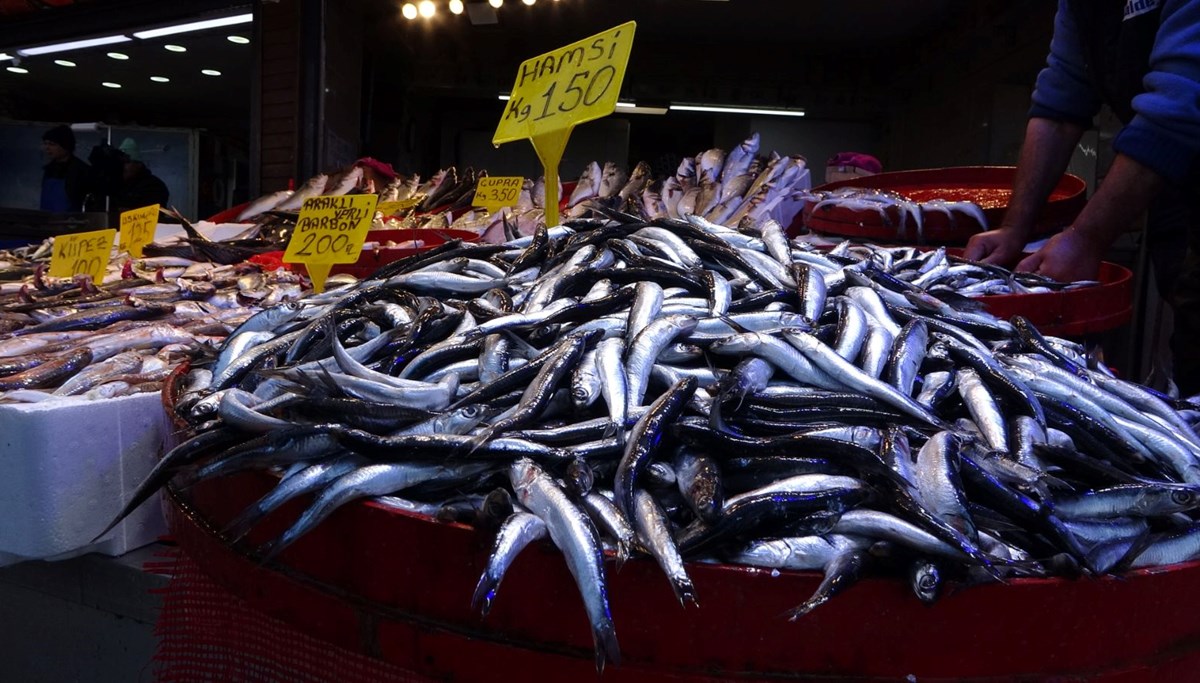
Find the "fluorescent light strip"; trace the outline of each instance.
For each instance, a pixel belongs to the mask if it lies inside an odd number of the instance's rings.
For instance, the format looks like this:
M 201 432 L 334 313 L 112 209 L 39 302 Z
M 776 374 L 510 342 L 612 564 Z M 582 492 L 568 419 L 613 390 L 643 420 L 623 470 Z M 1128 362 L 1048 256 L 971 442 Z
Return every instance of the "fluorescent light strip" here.
M 703 105 L 673 104 L 669 105 L 671 111 L 682 111 L 747 114 L 801 117 L 805 116 L 805 111 L 797 109 L 767 109 Z
M 252 13 L 248 13 L 221 18 L 181 24 L 132 33 L 134 37 L 141 39 L 148 39 L 188 32 L 241 24 L 250 22 L 254 19 Z
M 13 56 L 6 53 L 0 53 L 0 62 L 5 61 L 7 61 L 13 59 Z
M 509 101 L 511 98 L 511 96 L 507 94 L 501 94 L 498 96 L 500 101 Z
M 128 36 L 120 35 L 96 38 L 34 47 L 17 50 L 17 54 L 23 56 L 33 56 L 106 45 L 132 41 Z

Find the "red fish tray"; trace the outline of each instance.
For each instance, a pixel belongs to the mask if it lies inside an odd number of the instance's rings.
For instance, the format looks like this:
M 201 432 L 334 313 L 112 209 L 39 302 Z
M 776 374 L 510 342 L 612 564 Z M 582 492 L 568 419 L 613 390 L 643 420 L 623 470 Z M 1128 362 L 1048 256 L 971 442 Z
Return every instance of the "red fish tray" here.
M 975 219 L 962 212 L 956 212 L 953 224 L 943 212 L 922 211 L 923 242 L 927 244 L 964 244 L 973 234 L 998 225 L 1004 214 L 1015 175 L 1015 166 L 967 166 L 892 172 L 834 182 L 817 187 L 813 191 L 828 191 L 846 187 L 889 190 L 918 201 L 942 198 L 951 201 L 975 199 L 981 201 L 989 226 L 979 226 Z M 915 221 L 895 207 L 886 208 L 887 222 L 876 210 L 858 210 L 830 204 L 816 211 L 811 203 L 803 209 L 804 225 L 815 232 L 883 243 L 913 243 L 919 241 Z M 1086 204 L 1086 183 L 1077 176 L 1065 174 L 1054 189 L 1036 224 L 1035 235 L 1052 233 L 1070 224 Z
M 903 580 L 869 578 L 795 623 L 780 615 L 809 596 L 821 579 L 817 574 L 698 563 L 689 565 L 701 607 L 680 607 L 659 568 L 650 560 L 633 559 L 618 570 L 609 563 L 610 600 L 624 662 L 596 677 L 590 632 L 577 590 L 558 550 L 546 542 L 527 549 L 510 568 L 486 620 L 470 609 L 470 598 L 490 549 L 491 537 L 459 524 L 442 523 L 372 503 L 348 504 L 272 561 L 264 564 L 225 545 L 214 531 L 271 488 L 273 479 L 264 473 L 248 473 L 195 486 L 185 498 L 174 494 L 163 497 L 169 525 L 178 542 L 214 580 L 258 610 L 325 642 L 372 656 L 436 680 L 505 681 L 518 671 L 531 680 L 646 682 L 774 681 L 817 677 L 823 680 L 900 681 L 1078 680 L 1114 682 L 1193 679 L 1200 663 L 1200 562 L 1138 571 L 1120 578 L 1030 579 L 951 590 L 932 607 L 918 602 Z M 294 501 L 265 520 L 249 537 L 256 545 L 281 532 L 310 501 Z M 177 380 L 164 387 L 164 402 L 171 415 Z
M 1097 278 L 1100 284 L 1094 286 L 1046 293 L 1028 294 L 994 295 L 980 298 L 988 311 L 1001 318 L 1008 319 L 1015 315 L 1020 315 L 1030 320 L 1042 333 L 1065 338 L 1078 338 L 1115 329 L 1127 323 L 1132 318 L 1133 288 L 1133 274 L 1129 269 L 1110 262 L 1102 262 Z
M 465 242 L 477 242 L 480 236 L 473 232 L 455 229 L 395 229 L 368 231 L 366 243 L 376 242 L 382 245 L 389 242 L 397 244 L 419 240 L 425 244 L 418 247 L 404 247 L 382 246 L 371 248 L 364 247 L 357 262 L 350 264 L 335 264 L 330 271 L 331 274 L 348 273 L 361 279 L 368 277 L 384 265 L 405 257 L 427 251 L 453 239 L 459 239 Z M 269 268 L 277 268 L 281 267 L 300 273 L 307 273 L 303 264 L 291 264 L 282 262 L 283 250 L 256 255 L 249 260 Z

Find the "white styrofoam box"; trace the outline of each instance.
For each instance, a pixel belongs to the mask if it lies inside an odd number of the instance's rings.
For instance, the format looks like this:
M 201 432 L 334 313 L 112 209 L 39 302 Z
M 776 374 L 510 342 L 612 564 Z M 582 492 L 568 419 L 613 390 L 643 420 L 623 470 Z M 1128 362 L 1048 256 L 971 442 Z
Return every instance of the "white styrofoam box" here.
M 115 516 L 156 462 L 169 427 L 158 393 L 147 393 L 96 401 L 74 398 L 38 403 L 0 406 L 0 566 L 30 559 L 61 559 L 91 552 L 119 555 L 156 540 L 166 529 L 157 494 L 96 543 L 90 541 Z

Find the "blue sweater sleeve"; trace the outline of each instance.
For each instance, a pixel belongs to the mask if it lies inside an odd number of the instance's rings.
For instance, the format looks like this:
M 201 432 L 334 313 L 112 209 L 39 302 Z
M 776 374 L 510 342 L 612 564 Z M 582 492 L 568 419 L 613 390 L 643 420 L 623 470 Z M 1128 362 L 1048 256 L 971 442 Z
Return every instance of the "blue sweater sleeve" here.
M 1168 0 L 1164 3 L 1159 28 L 1150 57 L 1149 70 L 1143 81 L 1145 91 L 1132 100 L 1135 116 L 1113 141 L 1114 149 L 1153 169 L 1171 182 L 1180 183 L 1195 168 L 1200 152 L 1200 0 Z
M 1030 116 L 1069 121 L 1090 128 L 1094 117 L 1098 112 L 1101 104 L 1098 93 L 1090 83 L 1086 75 L 1083 49 L 1077 25 L 1066 6 L 1066 0 L 1059 0 L 1047 64 L 1037 77 Z

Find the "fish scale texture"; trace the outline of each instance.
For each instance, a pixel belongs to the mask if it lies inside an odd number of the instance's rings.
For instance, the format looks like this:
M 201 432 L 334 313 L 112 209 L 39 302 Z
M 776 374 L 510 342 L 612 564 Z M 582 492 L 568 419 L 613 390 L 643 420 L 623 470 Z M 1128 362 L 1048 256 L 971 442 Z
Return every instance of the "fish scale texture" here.
M 262 614 L 209 578 L 195 561 L 180 549 L 173 549 L 146 565 L 145 570 L 171 575 L 168 585 L 153 592 L 161 595 L 162 604 L 155 628 L 158 646 L 153 659 L 154 680 L 160 683 L 325 683 L 369 681 L 373 683 L 433 683 L 431 679 L 403 670 L 393 665 L 336 647 L 304 634 L 283 622 Z

